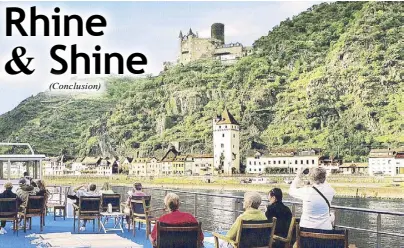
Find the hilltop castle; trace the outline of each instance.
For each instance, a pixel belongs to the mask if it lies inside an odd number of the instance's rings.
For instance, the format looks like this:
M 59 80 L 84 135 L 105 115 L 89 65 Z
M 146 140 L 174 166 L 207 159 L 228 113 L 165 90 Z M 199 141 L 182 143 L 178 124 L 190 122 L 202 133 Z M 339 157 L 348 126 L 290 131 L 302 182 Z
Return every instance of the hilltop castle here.
M 230 63 L 235 61 L 238 59 L 247 55 L 252 51 L 251 47 L 244 47 L 240 42 L 225 44 L 225 35 L 224 30 L 225 26 L 221 23 L 214 23 L 211 27 L 211 38 L 200 38 L 198 34 L 193 33 L 192 29 L 190 29 L 187 35 L 183 35 L 182 31 L 180 31 L 179 38 L 180 45 L 180 49 L 178 59 L 178 63 L 182 64 L 186 64 L 190 62 L 195 61 L 202 58 L 206 58 L 217 59 L 221 61 Z

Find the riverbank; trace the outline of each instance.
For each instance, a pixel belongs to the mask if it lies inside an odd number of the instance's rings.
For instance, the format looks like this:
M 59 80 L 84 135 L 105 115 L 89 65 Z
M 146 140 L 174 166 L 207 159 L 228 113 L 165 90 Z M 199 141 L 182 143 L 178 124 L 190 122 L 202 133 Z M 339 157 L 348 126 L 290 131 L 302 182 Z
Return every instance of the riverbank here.
M 120 175 L 115 175 L 111 177 L 44 177 L 48 185 L 78 185 L 90 182 L 93 182 L 101 186 L 103 182 L 107 181 L 114 185 L 126 186 L 130 186 L 135 182 L 141 182 L 146 187 L 152 187 L 191 190 L 199 190 L 204 189 L 220 191 L 256 191 L 265 193 L 275 187 L 281 188 L 287 194 L 290 185 L 284 182 L 285 177 L 279 176 L 272 176 L 271 179 L 274 183 L 268 184 L 240 184 L 241 177 L 211 177 L 211 183 L 207 183 L 204 178 L 192 177 L 172 177 L 156 178 L 152 179 L 148 178 L 139 178 Z M 404 182 L 394 182 L 392 178 L 358 177 L 340 176 L 342 177 L 330 177 L 329 181 L 337 193 L 336 197 L 353 197 L 366 198 L 389 199 L 404 199 Z

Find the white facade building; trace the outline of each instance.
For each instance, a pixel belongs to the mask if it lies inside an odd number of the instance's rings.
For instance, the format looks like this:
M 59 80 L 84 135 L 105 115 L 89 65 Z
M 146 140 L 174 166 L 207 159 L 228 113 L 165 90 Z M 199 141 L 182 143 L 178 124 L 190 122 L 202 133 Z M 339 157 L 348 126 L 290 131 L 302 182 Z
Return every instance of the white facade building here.
M 109 160 L 105 159 L 102 159 L 99 163 L 99 164 L 95 166 L 96 174 L 96 175 L 101 176 L 111 176 L 112 174 L 112 168 L 113 170 L 112 164 Z
M 312 151 L 306 152 L 307 151 L 296 154 L 294 152 L 272 153 L 264 155 L 258 151 L 254 156 L 246 158 L 247 165 L 246 166 L 246 173 L 257 174 L 266 173 L 266 167 L 270 172 L 276 170 L 279 173 L 294 173 L 301 167 L 305 168 L 318 167 L 320 163 L 320 156 L 316 154 L 316 151 Z
M 219 117 L 213 121 L 213 135 L 214 167 L 218 169 L 220 173 L 228 174 L 232 174 L 232 172 L 240 172 L 240 158 L 239 137 L 240 127 L 238 123 L 226 108 L 220 117 Z
M 146 173 L 149 176 L 159 176 L 161 172 L 161 164 L 156 157 L 152 157 L 147 164 Z
M 134 158 L 132 161 L 129 171 L 129 174 L 137 176 L 146 176 L 147 174 L 147 164 L 150 162 L 150 158 Z
M 369 166 L 368 171 L 369 175 L 388 175 L 393 176 L 400 175 L 404 175 L 404 151 L 395 149 L 371 149 L 369 156 Z
M 66 170 L 66 166 L 64 162 L 63 164 L 63 157 L 61 158 L 50 158 L 50 160 L 48 161 L 44 161 L 44 175 L 47 176 L 60 176 L 64 175 L 64 171 Z
M 192 154 L 187 156 L 185 163 L 185 170 L 186 174 L 191 175 L 199 175 L 214 174 L 214 169 L 213 162 L 214 164 L 214 159 L 213 155 L 209 154 Z

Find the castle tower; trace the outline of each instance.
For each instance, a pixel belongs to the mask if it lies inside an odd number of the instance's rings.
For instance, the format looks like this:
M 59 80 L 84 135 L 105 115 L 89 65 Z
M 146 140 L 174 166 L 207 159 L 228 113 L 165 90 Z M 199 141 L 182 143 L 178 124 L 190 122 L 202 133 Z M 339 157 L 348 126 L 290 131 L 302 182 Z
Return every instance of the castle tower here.
M 225 42 L 225 37 L 224 24 L 220 23 L 213 23 L 211 27 L 211 38 L 213 39 L 220 40 L 222 43 L 223 45 Z
M 238 123 L 226 108 L 220 116 L 213 120 L 213 138 L 214 164 L 215 168 L 219 169 L 219 173 L 232 174 L 232 170 L 239 172 L 240 170 L 240 158 L 239 137 L 240 127 Z

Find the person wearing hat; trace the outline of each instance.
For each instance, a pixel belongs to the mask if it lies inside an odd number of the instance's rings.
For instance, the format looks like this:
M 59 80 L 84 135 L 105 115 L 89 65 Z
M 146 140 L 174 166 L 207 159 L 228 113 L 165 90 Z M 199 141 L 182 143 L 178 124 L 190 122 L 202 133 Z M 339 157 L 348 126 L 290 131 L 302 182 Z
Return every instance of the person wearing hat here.
M 16 191 L 17 198 L 18 197 L 21 201 L 21 206 L 26 206 L 29 195 L 36 195 L 36 192 L 34 191 L 34 187 L 28 184 L 27 180 L 25 178 L 21 178 L 19 181 L 19 187 Z
M 11 182 L 7 182 L 4 186 L 5 190 L 4 189 L 3 193 L 0 193 L 0 198 L 17 198 L 17 195 L 14 193 L 12 191 L 13 186 Z M 7 233 L 6 229 L 5 231 L 6 221 L 1 221 L 0 230 L 0 235 Z M 1 217 L 7 217 L 5 216 L 0 216 Z

